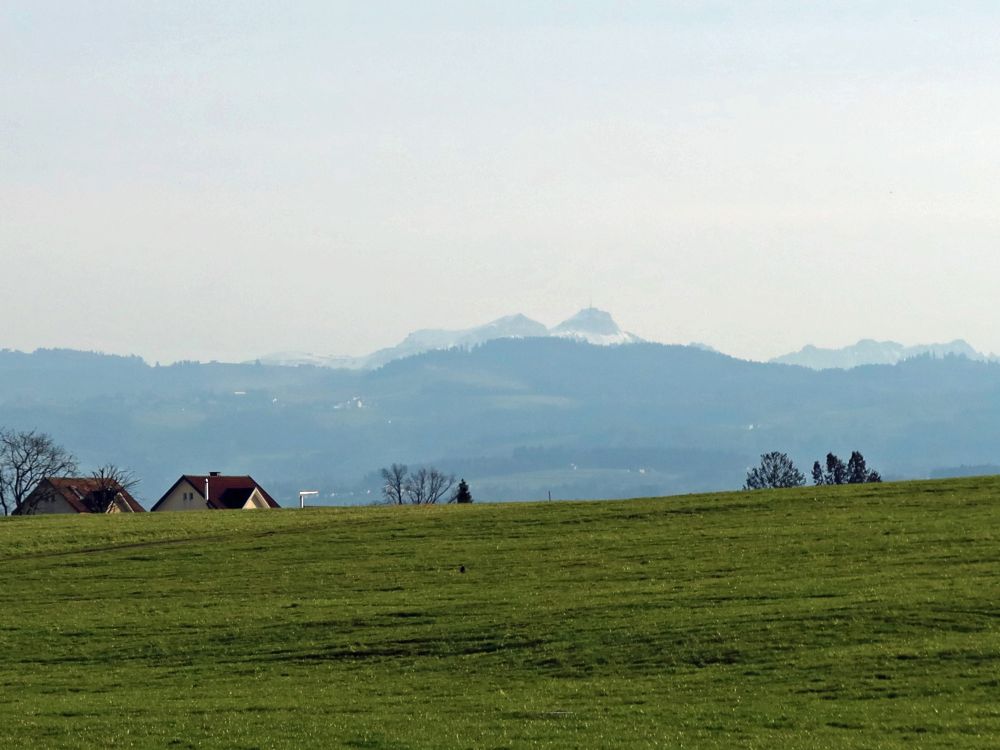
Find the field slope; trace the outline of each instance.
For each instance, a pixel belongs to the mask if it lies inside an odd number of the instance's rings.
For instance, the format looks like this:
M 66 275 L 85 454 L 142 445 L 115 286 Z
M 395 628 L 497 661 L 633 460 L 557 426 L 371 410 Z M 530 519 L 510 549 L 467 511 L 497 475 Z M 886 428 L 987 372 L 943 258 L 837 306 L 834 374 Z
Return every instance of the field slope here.
M 1000 478 L 609 502 L 183 514 L 80 518 L 23 518 L 0 521 L 0 548 L 4 577 L 0 593 L 0 747 L 240 747 L 461 748 L 520 747 L 997 748 L 1000 740 Z

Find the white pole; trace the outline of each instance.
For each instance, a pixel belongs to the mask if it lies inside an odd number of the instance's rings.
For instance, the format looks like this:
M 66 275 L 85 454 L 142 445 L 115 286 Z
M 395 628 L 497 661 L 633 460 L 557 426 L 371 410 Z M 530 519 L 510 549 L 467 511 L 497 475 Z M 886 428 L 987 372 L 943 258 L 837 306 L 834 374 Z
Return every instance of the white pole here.
M 320 492 L 313 490 L 307 490 L 305 491 L 300 491 L 299 493 L 300 509 L 304 509 L 304 503 L 305 497 L 310 496 L 317 496 Z

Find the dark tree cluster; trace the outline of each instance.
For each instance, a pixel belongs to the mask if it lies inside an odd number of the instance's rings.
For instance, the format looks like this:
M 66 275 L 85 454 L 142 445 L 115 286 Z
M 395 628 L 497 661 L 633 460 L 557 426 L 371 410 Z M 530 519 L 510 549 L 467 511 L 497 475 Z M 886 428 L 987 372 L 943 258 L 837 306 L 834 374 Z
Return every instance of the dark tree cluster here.
M 453 493 L 449 493 L 455 483 L 455 475 L 447 475 L 433 467 L 422 467 L 411 472 L 406 465 L 393 463 L 390 467 L 381 469 L 380 473 L 383 481 L 382 493 L 384 502 L 391 505 L 402 505 L 406 504 L 423 505 L 435 504 L 447 496 L 447 502 L 472 503 L 472 497 L 466 482 L 463 478 Z
M 868 470 L 864 456 L 858 451 L 854 451 L 846 465 L 839 457 L 832 453 L 826 455 L 825 470 L 819 461 L 813 462 L 812 477 L 815 485 L 834 485 L 872 483 L 878 483 L 882 481 L 880 474 L 875 469 Z
M 748 471 L 744 489 L 750 490 L 798 487 L 805 484 L 805 478 L 786 453 L 774 451 L 762 455 L 760 465 Z M 879 472 L 868 468 L 864 456 L 858 451 L 854 451 L 846 464 L 834 454 L 827 453 L 825 470 L 818 460 L 813 464 L 812 477 L 815 485 L 832 485 L 873 483 L 882 482 Z

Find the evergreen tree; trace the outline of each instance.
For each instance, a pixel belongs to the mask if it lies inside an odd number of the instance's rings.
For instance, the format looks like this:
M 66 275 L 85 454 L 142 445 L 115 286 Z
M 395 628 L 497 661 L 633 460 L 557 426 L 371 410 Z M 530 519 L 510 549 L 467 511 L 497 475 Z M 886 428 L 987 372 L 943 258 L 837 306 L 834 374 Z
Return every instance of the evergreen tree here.
M 453 502 L 460 503 L 473 503 L 473 498 L 467 484 L 463 477 L 460 481 L 454 495 Z
M 823 470 L 821 465 L 819 461 L 815 461 L 813 466 L 812 473 L 812 477 L 815 485 L 818 486 L 825 484 Z
M 876 471 L 867 467 L 865 457 L 858 451 L 853 451 L 847 465 L 833 453 L 828 453 L 826 457 L 826 471 L 823 471 L 820 462 L 815 462 L 813 468 L 813 478 L 816 485 L 833 485 L 848 484 L 877 483 L 882 481 L 880 474 Z
M 847 467 L 847 483 L 852 484 L 859 484 L 867 482 L 869 474 L 864 457 L 859 451 L 853 451 Z
M 847 473 L 847 469 L 842 460 L 838 458 L 835 454 L 828 453 L 826 459 L 826 473 L 824 479 L 825 484 L 834 485 L 840 485 L 846 483 Z

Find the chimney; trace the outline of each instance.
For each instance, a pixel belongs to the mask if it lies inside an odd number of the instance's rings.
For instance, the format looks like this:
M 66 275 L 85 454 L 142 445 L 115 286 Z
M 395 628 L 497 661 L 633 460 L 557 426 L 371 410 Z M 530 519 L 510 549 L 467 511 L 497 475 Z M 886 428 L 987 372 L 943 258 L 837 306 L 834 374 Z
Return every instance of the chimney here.
M 220 472 L 216 471 L 211 471 L 210 474 L 210 476 L 216 477 L 214 476 L 220 476 Z

